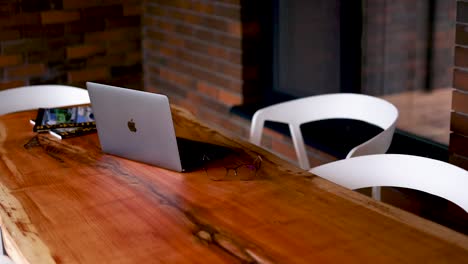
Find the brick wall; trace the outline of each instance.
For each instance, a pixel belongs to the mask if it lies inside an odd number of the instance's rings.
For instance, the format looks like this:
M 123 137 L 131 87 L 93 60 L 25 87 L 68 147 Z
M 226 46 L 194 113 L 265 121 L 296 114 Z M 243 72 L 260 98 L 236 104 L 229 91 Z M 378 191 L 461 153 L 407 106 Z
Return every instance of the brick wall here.
M 259 22 L 263 10 L 260 1 L 236 0 L 202 0 L 198 1 L 184 0 L 171 1 L 167 0 L 144 0 L 143 30 L 144 34 L 144 82 L 146 90 L 167 94 L 172 102 L 185 107 L 192 111 L 196 116 L 217 128 L 247 139 L 250 125 L 249 121 L 229 113 L 231 106 L 253 100 L 262 92 L 263 87 L 258 85 L 261 60 L 260 51 L 264 47 L 261 39 L 269 29 Z M 415 57 L 414 53 L 424 48 L 420 42 L 415 42 L 411 34 L 420 34 L 407 29 L 412 25 L 411 16 L 421 7 L 411 1 L 391 1 L 373 0 L 364 2 L 367 11 L 375 21 L 374 34 L 382 29 L 382 25 L 392 25 L 386 32 L 387 36 L 399 35 L 401 41 L 384 56 L 394 58 L 396 51 L 404 51 L 398 62 L 386 61 L 389 63 L 385 69 L 376 67 L 382 63 L 378 49 L 381 35 L 372 35 L 376 38 L 366 48 L 373 46 L 377 48 L 366 54 L 365 58 L 371 61 L 368 56 L 377 56 L 373 61 L 375 69 L 368 65 L 363 67 L 363 75 L 384 71 L 388 80 L 402 79 L 404 85 L 398 85 L 400 89 L 413 89 L 421 83 L 421 76 L 426 72 L 415 72 L 419 64 L 418 59 L 425 60 L 425 54 Z M 453 1 L 438 0 L 436 8 L 439 16 L 435 25 L 434 46 L 438 51 L 433 54 L 441 74 L 433 78 L 433 85 L 442 86 L 450 86 L 450 81 L 451 61 L 453 50 L 451 37 L 454 33 L 453 25 L 455 10 Z M 268 130 L 263 139 L 263 145 L 287 159 L 295 160 L 295 155 L 289 137 Z M 320 152 L 312 151 L 310 155 L 321 162 L 326 162 L 334 158 Z M 387 12 L 388 20 L 382 20 L 384 16 L 376 14 L 368 7 L 372 5 L 381 12 Z M 366 78 L 368 87 L 382 84 L 379 80 Z M 405 19 L 404 23 L 392 24 L 399 18 L 395 12 L 400 12 Z M 387 3 L 388 7 L 382 6 L 383 1 Z M 403 78 L 399 71 L 405 71 Z M 418 73 L 419 81 L 414 81 Z M 416 1 L 420 4 L 427 1 Z
M 98 81 L 138 88 L 142 88 L 141 45 L 141 0 L 13 0 L 9 1 L 0 1 L 0 89 L 4 89 L 26 85 L 43 84 L 49 83 L 56 84 L 68 84 L 84 87 L 84 81 Z
M 258 84 L 261 42 L 266 29 L 260 27 L 259 18 L 262 10 L 260 1 L 222 0 L 213 1 L 167 0 L 144 0 L 144 30 L 144 81 L 146 90 L 163 93 L 169 96 L 171 102 L 187 108 L 199 118 L 216 128 L 240 137 L 247 138 L 251 122 L 230 113 L 230 108 L 235 105 L 255 100 L 262 91 Z M 287 159 L 295 160 L 295 155 L 289 137 L 268 130 L 264 138 L 264 145 Z M 318 159 L 328 160 L 332 158 L 322 153 L 316 153 Z
M 242 29 L 240 4 L 236 1 L 167 1 L 147 0 L 145 4 L 144 27 L 144 64 L 146 89 L 151 90 L 165 91 L 175 103 L 182 104 L 198 114 L 205 115 L 216 114 L 215 112 L 226 114 L 230 106 L 242 103 L 243 70 L 242 63 Z M 210 111 L 206 112 L 204 108 L 198 106 L 209 106 Z
M 450 162 L 468 170 L 468 1 L 457 1 L 457 18 L 455 46 L 455 58 L 454 60 L 455 68 L 453 72 L 453 84 L 454 90 L 452 96 L 451 130 L 449 147 L 450 155 Z
M 428 54 L 431 48 L 428 44 L 429 37 L 428 33 L 429 21 L 429 0 L 396 0 L 392 1 L 380 0 L 368 0 L 363 2 L 365 17 L 363 21 L 363 54 L 362 87 L 363 93 L 377 95 L 388 94 L 411 90 L 418 90 L 429 88 L 449 87 L 451 83 L 451 75 L 453 63 L 453 41 L 455 34 L 454 25 L 456 9 L 455 7 L 456 1 L 448 0 L 434 0 L 434 9 L 432 42 L 432 52 Z M 426 66 L 428 55 L 433 59 L 428 74 Z M 430 76 L 431 80 L 426 80 L 426 73 Z

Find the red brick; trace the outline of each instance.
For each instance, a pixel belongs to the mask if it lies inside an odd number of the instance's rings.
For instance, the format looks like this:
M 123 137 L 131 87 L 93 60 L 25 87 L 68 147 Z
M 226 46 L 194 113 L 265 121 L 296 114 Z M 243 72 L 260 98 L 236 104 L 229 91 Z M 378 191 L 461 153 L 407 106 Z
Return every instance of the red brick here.
M 212 46 L 210 47 L 208 47 L 208 51 L 207 53 L 212 56 L 214 56 L 218 58 L 225 59 L 229 59 L 229 51 L 226 50 L 228 49 Z
M 240 20 L 241 18 L 241 7 L 239 6 L 216 6 L 214 12 L 216 15 L 230 19 L 235 20 Z
M 152 65 L 150 65 L 146 64 L 144 67 L 145 73 L 149 73 L 145 75 L 147 76 L 150 75 L 154 75 L 159 76 L 160 74 L 160 68 L 156 66 Z
M 206 14 L 214 14 L 214 9 L 213 4 L 209 3 L 196 2 L 192 3 L 192 10 L 194 10 L 194 11 Z
M 141 50 L 140 43 L 139 41 L 116 41 L 118 42 L 113 42 L 108 45 L 106 49 L 107 50 L 107 54 L 114 54 L 132 52 Z
M 194 67 L 180 62 L 176 60 L 167 60 L 167 65 L 172 68 L 180 72 L 186 73 L 192 75 L 193 77 L 224 88 L 233 92 L 241 92 L 241 82 L 233 80 L 224 76 L 218 75 L 209 70 L 203 69 L 198 68 L 200 67 Z
M 75 9 L 86 8 L 100 5 L 100 2 L 98 1 L 84 0 L 63 0 L 63 9 Z
M 168 10 L 164 13 L 168 17 L 180 23 L 181 22 L 185 22 L 185 23 L 197 25 L 201 23 L 207 18 L 202 18 L 200 15 L 186 12 L 181 12 L 182 9 L 177 10 L 172 9 Z
M 468 136 L 468 116 L 456 112 L 452 112 L 451 115 L 450 127 L 451 131 L 456 132 L 454 133 L 460 134 L 466 136 Z
M 158 2 L 160 5 L 169 6 L 177 8 L 186 9 L 190 9 L 192 6 L 192 1 L 184 0 L 159 0 Z
M 217 41 L 217 35 L 212 31 L 201 29 L 196 29 L 193 34 L 197 39 L 209 42 L 213 42 Z
M 142 61 L 142 52 L 140 51 L 133 51 L 135 52 L 130 52 L 126 54 L 125 59 L 125 64 L 128 65 L 132 65 L 137 63 L 141 63 Z
M 105 80 L 109 78 L 110 74 L 109 69 L 106 67 L 101 67 L 99 68 L 90 68 L 82 70 L 69 71 L 68 74 L 68 82 L 72 83 L 76 83 L 88 81 L 99 80 Z
M 16 40 L 20 39 L 20 31 L 16 30 L 1 30 L 0 33 L 0 41 L 11 40 Z
M 121 5 L 116 5 L 108 6 L 100 5 L 98 6 L 86 8 L 81 10 L 81 16 L 82 20 L 86 20 L 92 18 L 104 19 L 109 18 L 115 17 L 116 18 L 122 17 L 123 13 L 123 10 Z
M 175 32 L 176 32 L 182 35 L 192 35 L 193 29 L 193 27 L 191 26 L 186 25 L 182 24 L 177 24 L 175 28 Z
M 218 99 L 223 103 L 230 106 L 238 105 L 242 103 L 242 95 L 240 94 L 234 93 L 227 91 L 223 90 L 219 90 L 218 95 Z
M 273 140 L 284 141 L 291 140 L 291 138 L 290 137 L 278 132 L 275 130 L 267 128 L 264 127 L 263 134 L 267 136 L 272 138 Z
M 218 88 L 207 83 L 202 81 L 197 81 L 196 87 L 199 92 L 201 92 L 201 93 L 211 97 L 216 98 L 218 97 Z
M 65 32 L 69 34 L 78 34 L 94 32 L 103 31 L 105 28 L 105 22 L 103 19 L 95 18 L 88 18 L 85 20 L 81 20 L 77 22 L 73 22 L 65 24 Z
M 219 72 L 218 69 L 215 64 L 213 58 L 212 58 L 205 56 L 200 56 L 189 52 L 178 50 L 177 53 L 177 58 L 185 61 L 191 64 L 199 66 L 204 69 L 212 71 Z
M 59 48 L 57 49 L 53 49 L 46 51 L 28 52 L 26 56 L 27 58 L 27 62 L 31 64 L 50 62 L 52 62 L 62 64 L 65 60 L 65 49 L 63 48 Z
M 214 69 L 217 69 L 219 72 L 232 77 L 239 80 L 243 79 L 242 67 L 237 65 L 233 65 L 225 63 L 217 63 Z
M 45 38 L 60 37 L 64 36 L 65 28 L 66 27 L 62 24 L 50 24 L 46 25 L 24 25 L 21 30 L 22 34 L 22 38 Z
M 238 37 L 241 37 L 243 35 L 243 31 L 242 24 L 239 22 L 230 22 L 228 25 L 228 31 L 229 33 L 234 35 Z
M 119 16 L 120 17 L 116 17 L 108 18 L 105 20 L 107 29 L 108 28 L 128 27 L 139 27 L 141 22 L 140 20 L 141 20 L 140 16 L 129 16 L 125 17 Z
M 456 28 L 456 44 L 464 45 L 468 45 L 468 26 L 464 25 L 457 25 Z
M 155 17 L 161 16 L 165 16 L 166 14 L 165 10 L 164 10 L 160 7 L 159 6 L 155 6 L 145 5 L 145 14 L 151 16 L 157 16 Z
M 20 13 L 11 16 L 3 17 L 0 18 L 0 27 L 8 27 L 26 25 L 40 25 L 41 22 L 39 13 Z
M 113 55 L 98 56 L 94 56 L 87 59 L 87 65 L 90 66 L 117 66 L 122 64 L 122 54 L 111 54 Z
M 297 157 L 294 149 L 292 144 L 288 142 L 285 142 L 276 140 L 272 140 L 271 147 L 274 152 L 292 161 L 296 161 L 297 159 Z
M 242 40 L 238 37 L 234 37 L 225 35 L 221 35 L 219 36 L 218 37 L 218 44 L 219 42 L 222 46 L 227 47 L 234 49 L 240 50 L 242 47 Z
M 164 34 L 162 32 L 154 31 L 149 29 L 145 31 L 145 36 L 147 40 L 155 40 L 161 42 L 163 42 L 164 38 Z
M 107 41 L 111 41 L 134 40 L 141 39 L 141 33 L 140 28 L 123 28 L 119 29 L 116 29 L 107 31 L 95 32 L 85 34 L 85 42 L 98 42 L 98 43 Z
M 460 70 L 455 69 L 453 72 L 453 87 L 458 89 L 468 91 L 468 72 Z
M 80 19 L 80 13 L 77 11 L 62 11 L 55 10 L 51 11 L 41 12 L 41 20 L 42 24 L 47 24 L 66 23 L 76 21 Z
M 191 91 L 186 91 L 186 100 L 190 101 L 194 104 L 199 106 L 202 105 L 208 105 L 211 107 L 207 110 L 209 111 L 213 111 L 215 112 L 228 114 L 229 112 L 230 107 L 218 101 L 214 98 L 209 97 L 202 94 L 201 94 L 195 90 L 189 90 Z M 201 111 L 202 108 L 199 107 Z
M 228 53 L 227 60 L 231 62 L 231 63 L 238 64 L 240 65 L 242 62 L 242 53 L 239 51 L 232 51 Z
M 453 164 L 453 165 L 457 166 L 466 170 L 468 170 L 468 157 L 464 157 L 456 154 L 455 153 L 451 153 L 449 156 L 449 163 Z
M 7 76 L 10 77 L 22 77 L 39 76 L 44 75 L 46 72 L 46 68 L 44 64 L 26 64 L 21 66 L 7 69 Z
M 10 66 L 19 65 L 21 62 L 22 64 L 22 57 L 19 55 L 7 55 L 1 56 L 0 54 L 0 67 Z
M 451 153 L 455 153 L 462 156 L 467 157 L 468 157 L 468 137 L 463 136 L 455 133 L 451 133 L 450 135 L 449 150 Z
M 240 93 L 244 92 L 243 91 L 243 81 L 241 80 L 233 80 L 231 79 L 228 83 L 224 85 L 224 89 L 225 88 L 233 92 Z
M 186 22 L 198 24 L 207 28 L 219 31 L 223 33 L 227 32 L 229 27 L 229 22 L 226 21 L 218 18 L 210 17 L 204 17 L 203 19 L 198 17 L 196 21 L 190 21 L 186 18 Z
M 112 5 L 121 4 L 122 2 L 122 0 L 101 0 L 101 5 Z
M 218 0 L 218 2 L 226 3 L 229 4 L 241 6 L 240 5 L 241 0 Z
M 170 47 L 164 46 L 160 46 L 156 51 L 160 52 L 159 53 L 169 57 L 174 56 L 176 56 L 177 52 L 178 51 Z
M 238 134 L 232 134 L 235 132 L 229 128 L 234 128 L 234 126 L 230 123 L 225 114 L 214 111 L 209 111 L 211 110 L 204 108 L 206 109 L 200 109 L 196 110 L 197 114 L 197 118 L 200 118 L 200 120 L 208 125 L 212 128 L 219 131 L 228 136 L 231 135 L 238 137 L 240 135 Z
M 463 113 L 468 114 L 468 93 L 461 92 L 457 90 L 454 90 L 452 96 L 452 108 L 455 112 L 459 112 Z
M 101 53 L 105 51 L 105 48 L 101 46 L 97 45 L 82 45 L 78 46 L 68 47 L 66 49 L 66 55 L 68 59 L 84 58 L 92 56 Z
M 26 85 L 26 82 L 21 80 L 14 80 L 16 81 L 12 81 L 0 82 L 0 90 L 2 90 L 10 88 L 14 88 L 24 86 Z
M 6 16 L 10 14 L 15 13 L 17 9 L 17 5 L 16 1 L 0 1 L 0 17 L 2 16 Z M 9 2 L 11 3 L 6 3 Z
M 468 48 L 460 47 L 455 47 L 455 51 L 454 60 L 455 66 L 462 67 L 468 67 Z
M 185 47 L 185 43 L 186 43 L 184 39 L 178 36 L 166 32 L 148 31 L 147 30 L 147 34 L 146 34 L 149 39 L 156 40 L 162 42 L 166 45 L 176 47 Z
M 170 22 L 164 21 L 158 20 L 160 21 L 157 21 L 156 27 L 162 31 L 165 31 L 170 32 L 175 31 L 176 27 L 176 25 L 175 24 Z
M 126 16 L 130 16 L 141 15 L 142 13 L 142 8 L 141 4 L 137 5 L 125 5 L 123 8 L 123 15 Z
M 192 84 L 192 79 L 182 74 L 172 71 L 163 68 L 159 68 L 159 73 L 160 77 L 167 81 L 171 83 L 179 86 L 189 88 Z

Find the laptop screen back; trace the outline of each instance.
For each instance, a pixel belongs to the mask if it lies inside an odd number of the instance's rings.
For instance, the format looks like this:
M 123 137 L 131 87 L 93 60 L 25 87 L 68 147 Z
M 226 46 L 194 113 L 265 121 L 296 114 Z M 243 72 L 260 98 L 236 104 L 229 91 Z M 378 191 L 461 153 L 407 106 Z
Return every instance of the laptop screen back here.
M 96 122 L 100 144 L 103 151 L 107 153 L 150 164 L 177 171 L 182 171 L 182 169 L 168 98 L 164 95 L 100 84 L 87 82 L 87 87 L 90 96 L 92 107 Z

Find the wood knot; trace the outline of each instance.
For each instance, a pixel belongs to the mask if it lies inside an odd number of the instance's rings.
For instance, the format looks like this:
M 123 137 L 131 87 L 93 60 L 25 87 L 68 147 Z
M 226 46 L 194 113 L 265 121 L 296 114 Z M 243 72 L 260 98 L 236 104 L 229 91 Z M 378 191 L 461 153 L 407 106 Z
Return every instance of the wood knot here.
M 201 231 L 198 231 L 196 235 L 197 235 L 197 237 L 209 243 L 212 243 L 212 238 L 210 233 L 204 230 L 199 230 Z

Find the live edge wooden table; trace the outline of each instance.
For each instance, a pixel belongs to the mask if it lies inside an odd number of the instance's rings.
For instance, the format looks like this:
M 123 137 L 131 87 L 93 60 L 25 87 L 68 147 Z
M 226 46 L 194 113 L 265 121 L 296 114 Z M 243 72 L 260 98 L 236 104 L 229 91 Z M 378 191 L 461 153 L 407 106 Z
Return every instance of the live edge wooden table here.
M 178 173 L 102 153 L 96 134 L 64 140 L 58 140 L 46 134 L 34 134 L 28 120 L 35 117 L 35 111 L 0 116 L 0 218 L 7 252 L 16 263 L 270 263 L 405 263 L 424 263 L 431 262 L 468 263 L 468 237 L 459 233 L 341 187 L 299 169 L 262 149 L 231 136 L 226 136 L 203 125 L 183 109 L 173 107 L 173 116 L 178 136 L 215 143 L 237 149 L 236 155 L 229 156 L 218 162 L 224 166 L 261 155 L 264 162 L 256 178 L 245 180 L 234 176 L 215 181 L 202 169 L 187 173 Z

